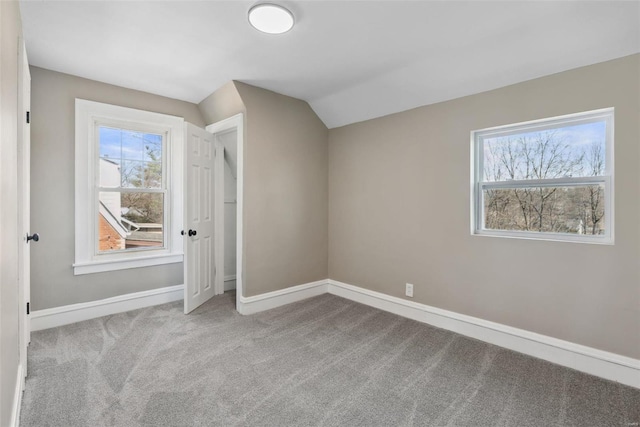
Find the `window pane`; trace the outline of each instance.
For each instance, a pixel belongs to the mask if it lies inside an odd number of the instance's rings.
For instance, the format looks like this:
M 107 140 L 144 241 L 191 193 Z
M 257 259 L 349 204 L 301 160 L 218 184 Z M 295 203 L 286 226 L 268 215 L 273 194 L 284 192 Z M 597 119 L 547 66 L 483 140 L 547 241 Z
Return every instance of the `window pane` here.
M 118 129 L 101 126 L 99 130 L 100 172 L 100 186 L 111 188 L 121 186 L 125 188 L 152 188 L 157 189 L 162 188 L 162 175 L 163 139 L 162 135 L 132 131 L 124 129 Z
M 123 188 L 162 188 L 162 167 L 161 163 L 155 162 L 129 161 L 124 159 L 122 169 L 122 175 L 121 184 Z
M 130 160 L 143 160 L 144 156 L 143 138 L 143 134 L 139 132 L 130 131 L 126 130 L 121 130 L 122 138 L 122 158 Z
M 484 157 L 484 182 L 498 181 L 536 179 L 548 179 L 568 177 L 602 176 L 605 172 L 605 145 L 606 125 L 604 121 L 567 126 L 546 130 L 520 133 L 483 139 Z
M 100 187 L 107 188 L 116 188 L 120 186 L 121 182 L 121 166 L 116 162 L 108 158 L 100 158 L 99 165 L 99 177 L 100 181 L 99 183 Z
M 101 126 L 99 129 L 99 139 L 100 143 L 99 150 L 101 158 L 107 158 L 111 160 L 119 162 L 121 158 L 121 133 L 119 129 L 110 128 Z
M 601 235 L 605 234 L 604 207 L 604 185 L 596 185 L 569 187 L 538 187 L 511 189 L 484 189 L 484 199 L 485 229 L 496 230 L 510 230 L 561 233 L 589 235 Z
M 99 252 L 123 250 L 141 248 L 159 248 L 164 247 L 164 193 L 135 193 L 99 192 L 98 248 Z
M 162 136 L 153 134 L 143 134 L 144 155 L 143 160 L 149 161 L 160 162 L 162 161 Z

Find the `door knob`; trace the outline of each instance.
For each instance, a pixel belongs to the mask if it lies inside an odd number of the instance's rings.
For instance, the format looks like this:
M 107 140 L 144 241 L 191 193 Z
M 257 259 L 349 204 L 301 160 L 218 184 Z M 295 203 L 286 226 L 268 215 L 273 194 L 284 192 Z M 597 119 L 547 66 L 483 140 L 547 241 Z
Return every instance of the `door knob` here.
M 39 241 L 39 237 L 38 233 L 35 233 L 32 235 L 27 234 L 27 243 L 32 240 L 35 242 L 37 242 Z
M 196 230 L 189 230 L 188 233 L 189 236 L 195 236 L 197 234 Z

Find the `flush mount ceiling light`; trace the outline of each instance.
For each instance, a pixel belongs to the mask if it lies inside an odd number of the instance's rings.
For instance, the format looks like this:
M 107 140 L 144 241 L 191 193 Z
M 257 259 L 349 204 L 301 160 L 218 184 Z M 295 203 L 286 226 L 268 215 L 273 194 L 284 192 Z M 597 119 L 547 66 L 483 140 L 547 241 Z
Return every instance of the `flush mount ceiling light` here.
M 249 11 L 249 21 L 253 27 L 262 32 L 272 34 L 280 34 L 291 30 L 294 24 L 294 19 L 292 13 L 284 7 L 274 4 L 264 3 L 253 6 Z

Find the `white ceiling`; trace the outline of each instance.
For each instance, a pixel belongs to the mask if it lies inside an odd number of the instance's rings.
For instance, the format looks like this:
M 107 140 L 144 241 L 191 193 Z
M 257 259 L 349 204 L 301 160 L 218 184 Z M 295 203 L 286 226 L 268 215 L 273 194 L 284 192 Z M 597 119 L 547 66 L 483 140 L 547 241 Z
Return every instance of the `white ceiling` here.
M 308 101 L 325 124 L 331 128 L 420 106 L 475 93 L 574 68 L 640 52 L 640 2 L 604 1 L 597 2 L 519 1 L 276 1 L 290 9 L 296 17 L 296 27 L 282 36 L 259 33 L 248 24 L 247 11 L 256 1 L 75 1 L 29 0 L 21 2 L 24 33 L 31 65 L 197 103 L 230 80 L 238 80 Z

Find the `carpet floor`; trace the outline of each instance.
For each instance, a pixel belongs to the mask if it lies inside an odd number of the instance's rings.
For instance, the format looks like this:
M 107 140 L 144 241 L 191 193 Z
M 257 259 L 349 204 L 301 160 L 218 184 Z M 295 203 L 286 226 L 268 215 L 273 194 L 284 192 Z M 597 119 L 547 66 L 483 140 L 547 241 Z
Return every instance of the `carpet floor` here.
M 640 390 L 630 388 L 327 294 L 251 316 L 241 316 L 234 310 L 234 293 L 217 296 L 191 314 L 183 315 L 181 301 L 32 333 L 28 362 L 29 371 L 21 411 L 21 426 L 371 426 L 637 426 L 640 421 Z

